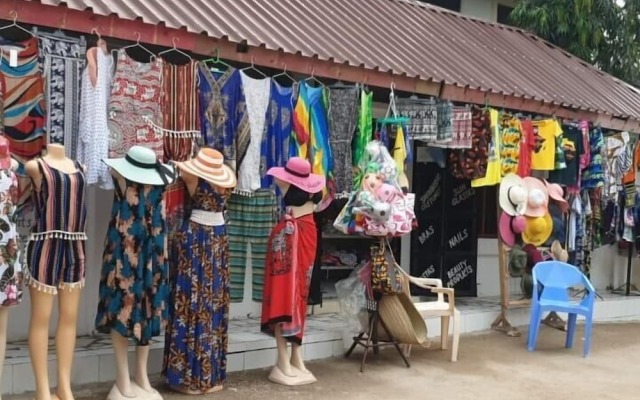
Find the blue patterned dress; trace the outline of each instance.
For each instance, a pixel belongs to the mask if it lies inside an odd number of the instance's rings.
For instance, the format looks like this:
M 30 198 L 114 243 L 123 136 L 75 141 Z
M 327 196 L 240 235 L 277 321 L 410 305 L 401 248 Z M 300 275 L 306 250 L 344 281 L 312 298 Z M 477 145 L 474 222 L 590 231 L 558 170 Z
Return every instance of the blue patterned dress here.
M 172 268 L 171 287 L 170 321 L 165 334 L 165 350 L 163 366 L 163 376 L 166 383 L 172 386 L 179 386 L 190 391 L 206 392 L 215 387 L 223 384 L 226 378 L 226 353 L 228 341 L 227 333 L 230 296 L 228 263 L 229 255 L 226 226 L 205 226 L 186 218 L 180 230 L 175 234 L 171 249 L 171 264 Z M 222 212 L 231 193 L 230 189 L 219 194 L 206 180 L 199 179 L 196 190 L 191 199 L 191 209 L 213 212 Z
M 148 345 L 152 337 L 159 335 L 168 318 L 168 265 L 165 245 L 167 229 L 164 212 L 164 186 L 150 186 L 126 181 L 126 188 L 123 194 L 119 183 L 114 179 L 115 192 L 111 219 L 105 241 L 105 245 L 99 290 L 99 302 L 95 325 L 97 330 L 104 333 L 109 333 L 114 330 L 124 337 L 131 338 L 140 346 Z

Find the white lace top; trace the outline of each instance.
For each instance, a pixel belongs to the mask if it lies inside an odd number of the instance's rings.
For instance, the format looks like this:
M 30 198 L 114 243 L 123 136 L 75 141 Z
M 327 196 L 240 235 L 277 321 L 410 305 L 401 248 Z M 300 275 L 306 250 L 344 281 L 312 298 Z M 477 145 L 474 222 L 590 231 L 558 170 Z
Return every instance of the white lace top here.
M 108 104 L 111 88 L 113 69 L 113 57 L 109 54 L 105 54 L 99 47 L 96 52 L 97 62 L 97 78 L 95 88 L 91 83 L 89 75 L 89 66 L 84 69 L 82 76 L 82 92 L 80 110 L 80 116 L 78 150 L 78 161 L 86 167 L 86 183 L 90 185 L 97 184 L 104 189 L 113 189 L 113 182 L 108 167 L 102 162 L 102 158 L 107 158 L 109 149 Z
M 260 189 L 261 185 L 260 168 L 260 159 L 261 143 L 266 127 L 266 115 L 269 103 L 270 97 L 271 82 L 269 78 L 259 79 L 255 79 L 250 77 L 241 71 L 241 76 L 245 98 L 247 112 L 250 128 L 250 136 L 251 140 L 245 156 L 239 169 L 236 192 L 248 194 Z

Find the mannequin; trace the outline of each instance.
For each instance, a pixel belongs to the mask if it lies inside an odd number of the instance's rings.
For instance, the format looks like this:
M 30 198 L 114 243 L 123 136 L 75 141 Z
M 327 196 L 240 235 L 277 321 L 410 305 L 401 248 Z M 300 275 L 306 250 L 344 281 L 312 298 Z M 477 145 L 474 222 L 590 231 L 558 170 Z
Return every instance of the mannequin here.
M 170 256 L 171 280 L 171 293 L 170 318 L 165 335 L 165 353 L 163 365 L 163 376 L 166 383 L 177 392 L 196 395 L 221 391 L 226 378 L 226 355 L 228 339 L 228 319 L 230 295 L 229 284 L 229 252 L 224 213 L 224 209 L 236 183 L 235 173 L 224 164 L 222 154 L 214 149 L 203 148 L 193 160 L 176 163 L 190 198 L 190 211 L 173 237 Z
M 111 169 L 115 188 L 111 219 L 105 240 L 105 247 L 100 282 L 98 311 L 95 325 L 97 330 L 111 335 L 116 360 L 116 381 L 106 399 L 140 398 L 147 400 L 161 400 L 162 396 L 151 386 L 148 376 L 149 341 L 159 335 L 168 317 L 168 289 L 167 285 L 168 271 L 166 245 L 166 222 L 163 215 L 165 189 L 174 179 L 173 168 L 158 162 L 154 152 L 146 147 L 132 146 L 124 158 L 103 159 Z M 130 378 L 128 359 L 129 339 L 136 345 L 136 354 L 134 380 Z
M 74 354 L 78 311 L 84 279 L 84 243 L 86 236 L 84 232 L 86 215 L 84 173 L 81 165 L 66 157 L 64 146 L 57 144 L 48 144 L 45 157 L 28 161 L 24 167 L 33 184 L 32 200 L 36 208 L 36 224 L 33 228 L 27 251 L 28 277 L 31 302 L 31 317 L 29 331 L 29 350 L 36 383 L 36 400 L 48 400 L 52 398 L 50 391 L 47 366 L 48 356 L 48 328 L 55 295 L 58 295 L 59 316 L 55 342 L 58 377 L 58 386 L 55 396 L 61 400 L 70 400 L 74 399 L 71 387 L 71 371 Z M 47 191 L 52 182 L 68 189 L 74 188 L 65 199 L 57 198 L 56 193 Z M 73 209 L 74 213 L 56 214 L 59 204 L 64 200 L 72 202 L 68 207 Z M 52 254 L 51 249 L 59 249 L 64 245 L 64 250 L 56 253 L 72 254 L 67 258 L 61 259 Z
M 273 382 L 289 386 L 304 385 L 316 382 L 316 378 L 305 366 L 301 347 L 306 317 L 307 301 L 311 271 L 315 259 L 317 242 L 317 232 L 313 213 L 316 206 L 322 199 L 322 190 L 325 185 L 325 178 L 311 173 L 308 161 L 293 156 L 284 168 L 272 168 L 267 174 L 274 176 L 276 184 L 281 191 L 287 211 L 282 221 L 273 228 L 269 240 L 265 270 L 265 288 L 262 308 L 261 331 L 275 337 L 278 351 L 277 361 L 268 378 Z M 291 356 L 288 351 L 289 342 L 292 346 Z
M 0 201 L 0 220 L 10 225 L 0 241 L 0 247 L 6 256 L 0 264 L 0 277 L 2 281 L 0 285 L 0 293 L 2 297 L 0 303 L 0 382 L 2 379 L 2 375 L 6 349 L 8 319 L 10 307 L 20 304 L 22 295 L 22 267 L 20 263 L 19 247 L 16 241 L 18 237 L 13 217 L 17 203 L 17 180 L 14 173 L 18 166 L 18 162 L 10 158 L 9 141 L 0 135 L 0 191 L 4 200 Z

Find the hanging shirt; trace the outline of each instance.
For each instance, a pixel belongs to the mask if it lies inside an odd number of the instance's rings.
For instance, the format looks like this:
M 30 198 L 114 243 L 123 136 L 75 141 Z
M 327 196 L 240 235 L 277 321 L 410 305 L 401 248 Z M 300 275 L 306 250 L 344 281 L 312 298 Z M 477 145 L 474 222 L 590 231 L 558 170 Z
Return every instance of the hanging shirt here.
M 531 169 L 536 170 L 545 170 L 550 171 L 555 169 L 556 138 L 563 133 L 561 126 L 556 120 L 552 119 L 532 121 L 534 130 L 535 142 L 534 152 L 532 156 L 532 164 Z
M 564 154 L 566 168 L 549 172 L 549 181 L 564 186 L 574 185 L 578 181 L 580 165 L 580 159 L 583 153 L 582 140 L 582 132 L 580 128 L 576 126 L 565 126 L 563 129 L 563 135 L 562 150 Z
M 438 102 L 434 99 L 402 98 L 396 100 L 396 105 L 398 116 L 408 118 L 410 122 L 406 123 L 407 133 L 413 140 L 418 140 L 430 142 L 436 141 L 438 138 L 439 125 L 438 118 Z
M 582 189 L 595 189 L 604 185 L 604 167 L 603 165 L 604 161 L 603 157 L 604 147 L 604 137 L 601 128 L 597 127 L 597 128 L 592 129 L 588 136 L 589 138 L 589 146 L 588 146 L 590 154 L 589 163 L 587 167 L 583 172 L 582 181 Z
M 508 114 L 502 114 L 499 119 L 500 129 L 500 141 L 501 145 L 499 147 L 501 163 L 501 172 L 502 176 L 512 173 L 516 173 L 518 169 L 518 163 L 522 130 L 520 120 Z
M 360 168 L 360 163 L 364 155 L 366 146 L 371 140 L 373 132 L 373 92 L 368 93 L 364 90 L 363 90 L 360 97 L 361 98 L 360 115 L 358 123 L 358 128 L 354 148 L 353 165 Z
M 455 149 L 450 151 L 449 156 L 449 164 L 452 170 L 452 175 L 457 178 L 471 180 L 486 176 L 488 161 L 488 147 L 491 140 L 490 112 L 479 108 L 474 108 L 473 113 L 473 147 L 470 149 Z

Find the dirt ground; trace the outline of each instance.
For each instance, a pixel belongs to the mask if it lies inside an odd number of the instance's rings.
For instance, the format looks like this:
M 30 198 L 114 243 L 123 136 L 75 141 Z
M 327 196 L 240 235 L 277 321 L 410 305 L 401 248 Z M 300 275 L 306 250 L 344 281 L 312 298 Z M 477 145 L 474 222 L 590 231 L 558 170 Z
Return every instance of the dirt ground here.
M 573 350 L 564 349 L 564 333 L 542 325 L 537 350 L 533 354 L 526 351 L 526 337 L 512 338 L 496 333 L 461 337 L 458 363 L 448 362 L 449 353 L 437 350 L 413 349 L 411 357 L 412 368 L 407 369 L 393 349 L 387 349 L 376 357 L 370 357 L 364 373 L 359 372 L 359 353 L 354 353 L 351 359 L 338 358 L 308 364 L 308 368 L 316 375 L 318 382 L 305 387 L 289 388 L 270 383 L 266 379 L 269 371 L 258 371 L 230 374 L 225 390 L 205 397 L 218 400 L 252 400 L 256 399 L 299 400 L 360 400 L 414 400 L 436 399 L 467 400 L 495 400 L 554 399 L 573 400 L 640 399 L 640 369 L 637 363 L 637 356 L 640 352 L 640 324 L 595 325 L 590 357 L 582 358 L 582 329 L 577 331 Z M 162 391 L 166 400 L 182 400 L 190 397 Z M 77 392 L 78 397 L 104 399 L 104 394 L 86 397 Z

